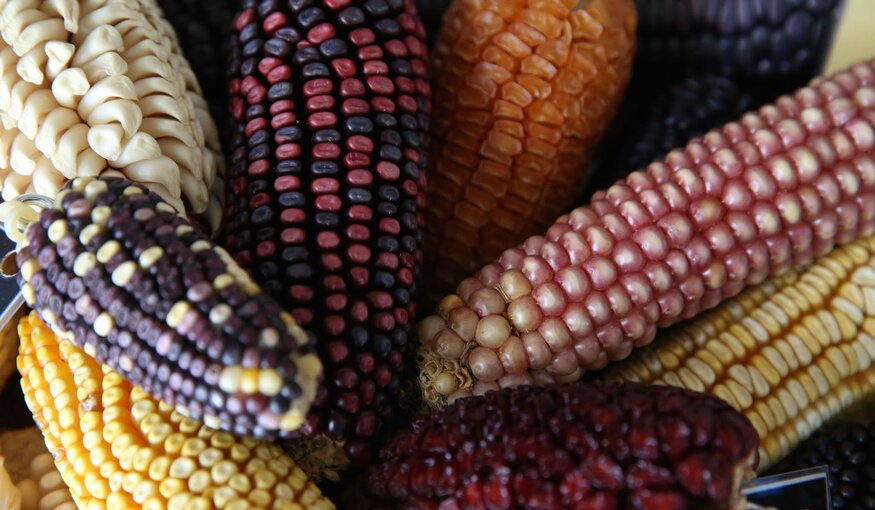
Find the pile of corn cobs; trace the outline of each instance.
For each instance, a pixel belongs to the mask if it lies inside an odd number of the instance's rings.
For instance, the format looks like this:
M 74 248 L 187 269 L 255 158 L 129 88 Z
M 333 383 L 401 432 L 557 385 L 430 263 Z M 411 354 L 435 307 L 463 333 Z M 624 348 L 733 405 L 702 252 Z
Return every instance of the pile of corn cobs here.
M 10 0 L 0 4 L 0 221 L 17 244 L 16 271 L 29 312 L 19 319 L 16 338 L 0 338 L 0 377 L 9 371 L 15 353 L 22 391 L 39 429 L 0 434 L 0 508 L 333 509 L 331 498 L 349 508 L 486 509 L 546 508 L 615 509 L 742 508 L 741 484 L 780 460 L 817 429 L 875 394 L 875 61 L 811 82 L 828 40 L 840 2 L 779 0 L 585 0 L 429 2 L 421 12 L 413 0 L 244 0 L 236 2 L 130 0 Z M 851 450 L 870 439 L 864 431 L 843 431 L 833 442 L 790 458 L 833 462 L 834 493 L 844 509 L 871 503 L 870 462 Z

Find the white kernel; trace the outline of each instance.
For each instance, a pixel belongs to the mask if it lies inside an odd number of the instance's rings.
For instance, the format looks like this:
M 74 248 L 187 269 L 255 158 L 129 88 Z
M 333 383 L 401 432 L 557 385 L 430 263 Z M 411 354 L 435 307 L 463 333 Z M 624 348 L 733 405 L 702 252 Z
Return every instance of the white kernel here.
M 50 241 L 54 243 L 58 243 L 68 232 L 67 220 L 60 219 L 55 221 L 49 226 L 47 234 Z
M 160 202 L 155 207 L 156 211 L 161 212 L 178 213 L 174 207 L 169 204 L 165 202 Z
M 142 252 L 139 258 L 139 262 L 140 266 L 144 269 L 148 269 L 164 255 L 164 250 L 159 246 L 152 246 Z
M 276 370 L 272 369 L 265 369 L 260 371 L 258 378 L 258 384 L 259 392 L 270 397 L 277 395 L 280 391 L 282 386 L 282 379 Z
M 84 252 L 77 256 L 74 262 L 73 269 L 74 274 L 80 277 L 84 277 L 89 271 L 97 266 L 97 257 L 92 253 L 88 252 Z
M 96 333 L 101 336 L 106 337 L 114 326 L 115 325 L 114 320 L 108 313 L 104 311 L 98 315 L 93 324 L 93 328 Z
M 186 301 L 177 301 L 171 308 L 167 315 L 166 320 L 167 325 L 175 329 L 180 323 L 185 315 L 193 309 L 190 303 Z
M 222 303 L 222 304 L 217 305 L 210 310 L 209 317 L 210 321 L 215 325 L 219 326 L 224 324 L 231 316 L 233 311 L 227 304 Z
M 142 189 L 136 186 L 131 185 L 125 188 L 122 194 L 127 197 L 127 196 L 131 196 L 144 193 Z
M 111 258 L 122 250 L 122 246 L 117 240 L 112 240 L 105 243 L 98 249 L 96 253 L 98 261 L 102 264 L 106 264 Z
M 129 283 L 137 268 L 137 265 L 132 261 L 126 261 L 119 265 L 113 272 L 111 276 L 112 282 L 119 287 L 123 287 Z
M 91 215 L 92 223 L 101 226 L 105 226 L 111 214 L 111 209 L 107 206 L 99 206 L 92 209 Z
M 202 251 L 211 247 L 210 243 L 204 240 L 198 240 L 191 245 L 190 248 L 193 252 L 197 252 Z
M 235 282 L 234 278 L 230 274 L 224 273 L 214 278 L 213 285 L 217 290 L 221 290 Z
M 83 246 L 88 244 L 92 238 L 103 231 L 103 229 L 100 225 L 94 224 L 90 224 L 83 228 L 79 236 L 79 241 Z
M 103 193 L 108 191 L 108 186 L 105 181 L 101 180 L 93 180 L 85 186 L 83 191 L 85 198 L 93 202 L 99 194 Z
M 230 393 L 237 392 L 240 388 L 243 375 L 243 368 L 239 366 L 233 365 L 224 368 L 221 373 L 219 379 L 219 386 L 221 390 Z

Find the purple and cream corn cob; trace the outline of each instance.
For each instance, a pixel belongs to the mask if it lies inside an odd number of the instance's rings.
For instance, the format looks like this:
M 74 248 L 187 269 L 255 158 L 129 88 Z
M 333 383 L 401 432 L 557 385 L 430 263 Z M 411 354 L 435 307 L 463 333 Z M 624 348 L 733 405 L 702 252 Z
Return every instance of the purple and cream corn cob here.
M 443 298 L 435 314 L 419 324 L 421 383 L 426 401 L 434 405 L 501 387 L 575 380 L 586 370 L 602 369 L 609 361 L 624 359 L 633 349 L 650 343 L 658 329 L 691 317 L 771 275 L 805 264 L 836 246 L 875 230 L 875 62 L 865 62 L 825 79 L 814 80 L 809 86 L 707 134 L 593 196 L 591 204 L 564 215 L 542 236 L 534 236 L 459 284 L 456 293 Z
M 120 178 L 75 178 L 26 230 L 26 240 L 17 253 L 22 296 L 52 330 L 151 395 L 189 417 L 203 421 L 208 426 L 242 435 L 269 438 L 301 428 L 317 393 L 323 365 L 307 345 L 307 336 L 297 323 L 233 261 L 229 254 L 144 186 Z

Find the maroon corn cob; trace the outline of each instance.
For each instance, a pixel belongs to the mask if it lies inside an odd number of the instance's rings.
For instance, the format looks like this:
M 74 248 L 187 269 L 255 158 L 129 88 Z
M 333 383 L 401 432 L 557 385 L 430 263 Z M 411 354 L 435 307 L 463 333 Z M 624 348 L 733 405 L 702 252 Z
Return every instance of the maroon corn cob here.
M 380 463 L 369 471 L 367 489 L 378 501 L 397 504 L 390 508 L 442 509 L 641 509 L 720 509 L 741 508 L 740 482 L 754 474 L 758 436 L 749 421 L 721 400 L 698 393 L 662 386 L 579 382 L 560 386 L 510 389 L 463 400 L 416 423 L 401 433 L 380 453 Z
M 562 217 L 544 235 L 531 238 L 459 285 L 456 294 L 445 297 L 435 314 L 420 325 L 420 380 L 427 400 L 436 406 L 457 397 L 507 386 L 577 379 L 586 370 L 602 368 L 609 360 L 624 359 L 634 348 L 651 342 L 658 327 L 667 326 L 710 307 L 773 274 L 804 264 L 835 246 L 875 230 L 875 63 L 868 62 L 812 84 L 693 142 L 593 197 L 591 204 Z
M 414 307 L 420 250 L 430 89 L 426 76 L 424 29 L 410 0 L 256 2 L 246 0 L 234 21 L 235 39 L 232 50 L 231 108 L 235 127 L 231 159 L 225 245 L 244 268 L 283 304 L 313 337 L 326 370 L 326 390 L 318 398 L 302 432 L 309 435 L 324 433 L 332 440 L 344 443 L 346 454 L 355 461 L 368 458 L 372 438 L 397 403 L 398 377 Z
M 76 177 L 26 230 L 26 244 L 18 250 L 19 278 L 23 298 L 55 332 L 151 395 L 190 417 L 237 434 L 268 438 L 300 428 L 316 395 L 321 374 L 321 363 L 307 344 L 307 336 L 290 315 L 256 285 L 222 248 L 177 213 L 174 208 L 144 186 L 120 178 Z

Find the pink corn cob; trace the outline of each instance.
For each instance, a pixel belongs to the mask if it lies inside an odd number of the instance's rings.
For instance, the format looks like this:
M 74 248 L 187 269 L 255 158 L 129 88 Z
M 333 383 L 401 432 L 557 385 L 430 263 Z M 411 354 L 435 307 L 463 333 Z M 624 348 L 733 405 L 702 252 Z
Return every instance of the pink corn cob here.
M 825 79 L 819 79 L 795 93 L 708 134 L 593 196 L 591 204 L 560 217 L 544 236 L 534 236 L 459 284 L 456 294 L 444 297 L 435 314 L 420 323 L 420 380 L 426 400 L 433 405 L 503 387 L 578 379 L 584 371 L 605 367 L 608 361 L 626 358 L 634 348 L 651 343 L 658 327 L 668 326 L 708 308 L 775 273 L 803 265 L 834 247 L 875 229 L 875 64 L 872 60 Z

